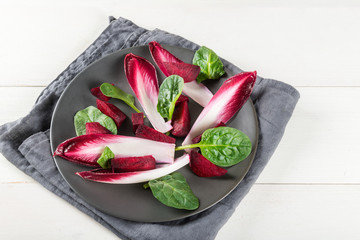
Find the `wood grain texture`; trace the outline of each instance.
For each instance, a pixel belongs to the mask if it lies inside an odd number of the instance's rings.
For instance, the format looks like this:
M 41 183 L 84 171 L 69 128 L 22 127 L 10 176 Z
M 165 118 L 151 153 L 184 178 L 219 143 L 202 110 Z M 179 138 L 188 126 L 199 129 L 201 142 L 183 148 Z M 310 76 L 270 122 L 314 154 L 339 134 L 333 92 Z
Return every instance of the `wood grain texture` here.
M 244 239 L 250 240 L 267 239 L 273 239 L 284 240 L 321 239 L 336 240 L 340 239 L 355 240 L 360 238 L 357 219 L 360 213 L 360 206 L 358 202 L 360 195 L 360 186 L 330 186 L 307 185 L 302 186 L 284 185 L 255 185 L 247 196 L 236 210 L 234 214 L 218 234 L 215 240 Z M 115 235 L 92 219 L 45 189 L 37 183 L 30 184 L 0 184 L 0 191 L 8 196 L 0 198 L 0 208 L 4 217 L 0 218 L 1 229 L 0 234 L 0 239 L 74 239 L 78 240 L 87 239 L 118 239 Z
M 206 1 L 178 0 L 170 2 L 161 0 L 151 1 L 125 1 L 110 0 L 105 3 L 101 1 L 74 1 L 68 0 L 53 2 L 42 0 L 27 1 L 18 0 L 13 4 L 2 2 L 0 6 L 0 29 L 6 33 L 1 40 L 1 46 L 16 46 L 16 55 L 12 47 L 4 47 L 0 59 L 2 71 L 6 78 L 1 78 L 0 85 L 46 85 L 52 80 L 95 39 L 108 24 L 107 19 L 108 15 L 121 16 L 130 19 L 140 26 L 150 29 L 159 28 L 185 37 L 215 50 L 219 55 L 246 70 L 257 70 L 259 75 L 284 81 L 296 86 L 359 86 L 360 67 L 358 69 L 358 57 L 360 53 L 360 35 L 353 33 L 360 21 L 359 6 L 355 1 L 344 1 L 340 4 L 333 1 L 327 4 L 323 1 L 305 1 L 305 3 L 297 3 L 293 1 L 277 1 L 273 4 L 262 1 Z M 202 14 L 205 2 L 207 18 Z M 216 21 L 211 16 L 217 16 Z
M 176 0 L 172 1 L 160 0 L 107 1 L 93 0 L 34 1 L 17 0 L 13 1 L 0 1 L 0 67 L 0 111 L 0 124 L 18 119 L 27 113 L 44 87 L 48 84 L 91 44 L 108 24 L 108 16 L 123 16 L 148 29 L 159 28 L 182 36 L 214 50 L 221 56 L 245 70 L 257 70 L 259 75 L 280 80 L 298 87 L 301 98 L 282 140 L 271 160 L 250 192 L 238 207 L 231 218 L 220 231 L 216 240 L 241 239 L 251 240 L 286 239 L 345 239 L 355 240 L 360 239 L 358 227 L 360 188 L 360 149 L 358 145 L 360 114 L 358 105 L 360 101 L 360 71 L 358 57 L 360 53 L 360 35 L 358 29 L 360 25 L 360 2 L 355 0 L 306 0 L 302 1 L 288 0 L 267 1 L 263 0 L 198 0 Z M 113 233 L 50 192 L 20 171 L 0 155 L 0 227 L 0 239 L 118 239 Z
M 358 136 L 360 135 L 360 111 L 356 110 L 360 101 L 360 88 L 311 88 L 298 88 L 302 94 L 293 116 L 288 125 L 284 137 L 274 155 L 258 181 L 261 183 L 360 183 L 360 152 Z
M 330 185 L 326 186 L 310 185 L 255 185 L 247 196 L 239 206 L 230 221 L 219 232 L 217 239 L 245 239 L 249 240 L 268 239 L 287 240 L 320 239 L 335 240 L 342 239 L 355 240 L 360 238 L 360 233 L 358 227 L 357 219 L 360 213 L 360 207 L 358 203 L 360 191 L 360 186 L 338 186 Z

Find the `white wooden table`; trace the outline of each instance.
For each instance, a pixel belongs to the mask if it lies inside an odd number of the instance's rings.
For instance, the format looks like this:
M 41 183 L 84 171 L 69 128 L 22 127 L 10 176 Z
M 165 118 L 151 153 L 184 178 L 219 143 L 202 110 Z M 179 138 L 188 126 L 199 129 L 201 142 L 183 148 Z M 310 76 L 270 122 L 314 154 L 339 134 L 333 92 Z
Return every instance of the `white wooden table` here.
M 360 107 L 360 3 L 356 1 L 299 1 L 279 0 L 272 3 L 258 0 L 240 1 L 235 0 L 203 1 L 184 0 L 166 1 L 147 1 L 89 0 L 74 1 L 22 0 L 6 1 L 0 0 L 0 97 L 0 124 L 17 119 L 27 113 L 44 87 L 48 84 L 99 35 L 108 24 L 107 19 L 108 15 L 123 16 L 148 29 L 159 28 L 180 35 L 213 49 L 221 56 L 245 70 L 257 70 L 259 75 L 284 81 L 295 86 L 301 92 L 301 98 L 278 149 L 255 185 L 217 236 L 217 240 L 238 239 L 360 239 L 359 221 L 360 213 Z M 0 239 L 118 239 L 115 235 L 105 228 L 44 188 L 10 164 L 4 157 L 0 155 Z

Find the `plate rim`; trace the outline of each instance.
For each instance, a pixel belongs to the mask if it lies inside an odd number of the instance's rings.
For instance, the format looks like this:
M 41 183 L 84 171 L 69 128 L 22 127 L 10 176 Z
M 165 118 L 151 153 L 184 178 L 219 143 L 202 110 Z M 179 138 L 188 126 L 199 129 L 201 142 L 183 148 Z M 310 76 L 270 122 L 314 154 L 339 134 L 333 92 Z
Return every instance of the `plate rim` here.
M 88 201 L 84 196 L 75 189 L 71 185 L 66 178 L 59 167 L 56 159 L 58 156 L 52 155 L 53 160 L 58 170 L 62 177 L 72 190 L 83 200 L 88 204 L 93 207 L 99 211 L 110 215 L 117 218 L 138 222 L 155 223 L 160 223 L 174 221 L 184 219 L 191 216 L 201 213 L 217 204 L 233 192 L 239 185 L 244 179 L 247 175 L 252 165 L 256 155 L 258 147 L 259 139 L 259 122 L 257 113 L 251 97 L 246 101 L 249 101 L 254 116 L 255 122 L 255 126 L 256 136 L 255 143 L 253 149 L 254 150 L 250 153 L 254 155 L 250 159 L 249 163 L 245 170 L 243 177 L 234 186 L 229 192 L 205 208 L 200 211 L 190 211 L 184 216 L 171 218 L 171 219 L 160 221 L 140 221 L 136 219 L 127 218 L 123 218 L 115 215 L 105 210 L 99 208 L 93 204 Z M 51 117 L 50 130 L 50 143 L 51 153 L 54 153 L 53 140 L 53 121 L 58 108 L 62 98 L 63 98 L 66 91 L 75 81 L 78 77 L 80 75 L 89 68 L 105 58 L 107 58 L 119 53 L 120 51 L 124 51 L 134 49 L 148 47 L 148 45 L 141 45 L 117 50 L 98 59 L 85 67 L 77 74 L 72 78 L 68 84 L 64 89 L 57 101 Z M 161 44 L 166 50 L 168 47 L 172 48 L 185 49 L 190 51 L 195 52 L 195 50 L 183 47 L 173 45 Z M 233 75 L 236 75 L 226 67 L 224 67 L 227 71 Z

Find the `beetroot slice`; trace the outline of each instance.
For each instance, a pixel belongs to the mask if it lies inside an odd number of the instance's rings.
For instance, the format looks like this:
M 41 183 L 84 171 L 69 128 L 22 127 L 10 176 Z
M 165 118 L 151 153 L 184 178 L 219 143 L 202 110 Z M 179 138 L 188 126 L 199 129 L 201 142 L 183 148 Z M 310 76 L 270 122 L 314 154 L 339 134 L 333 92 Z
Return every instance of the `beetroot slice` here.
M 199 143 L 201 140 L 202 134 L 198 136 L 194 138 L 193 139 L 192 141 L 195 145 L 195 143 Z M 219 123 L 219 124 L 215 126 L 215 128 L 220 127 L 226 127 L 226 124 L 222 122 Z
M 137 171 L 141 171 L 155 169 L 156 165 L 156 162 L 154 157 L 150 155 L 146 155 L 148 156 L 132 157 L 116 158 L 111 160 L 112 172 L 115 173 L 126 172 Z
M 215 165 L 199 153 L 195 151 L 191 151 L 190 156 L 190 167 L 195 174 L 201 177 L 206 177 L 221 176 L 227 173 L 227 170 Z
M 118 108 L 114 105 L 110 103 L 102 101 L 98 99 L 96 100 L 97 106 L 97 108 L 103 113 L 113 119 L 118 129 L 119 129 L 122 124 L 125 120 L 126 119 L 126 115 Z
M 185 83 L 187 83 L 196 80 L 196 79 L 199 74 L 201 70 L 199 66 L 194 65 L 182 62 L 178 63 L 179 62 L 163 62 L 164 67 L 169 75 L 177 75 L 183 78 Z
M 173 128 L 171 131 L 172 135 L 173 135 L 177 137 L 185 137 L 188 133 L 190 131 L 191 125 L 190 121 L 191 119 L 187 101 L 182 101 L 184 102 L 179 103 L 177 107 L 175 109 L 172 120 L 172 124 Z
M 99 99 L 107 102 L 108 101 L 112 98 L 106 96 L 101 92 L 100 87 L 95 87 L 97 88 L 93 88 L 90 90 L 92 94 L 93 95 Z
M 144 124 L 144 115 L 141 111 L 141 113 L 132 113 L 132 119 L 133 129 L 134 135 L 136 131 L 138 127 L 138 126 Z
M 107 102 L 108 101 L 112 98 L 110 97 L 108 97 L 101 92 L 100 87 L 96 87 L 94 88 L 93 88 L 90 90 L 92 94 L 93 95 L 99 99 Z M 113 83 L 112 85 L 114 85 Z
M 100 123 L 96 122 L 90 122 L 86 123 L 86 134 L 112 134 L 107 128 L 103 127 Z
M 189 102 L 189 98 L 186 96 L 181 94 L 176 103 L 175 106 L 176 107 L 181 103 L 185 101 L 188 102 Z
M 161 142 L 170 143 L 171 143 L 175 144 L 176 140 L 176 139 L 166 135 L 150 127 L 143 124 L 141 126 L 140 124 L 136 130 L 135 135 L 135 136 Z

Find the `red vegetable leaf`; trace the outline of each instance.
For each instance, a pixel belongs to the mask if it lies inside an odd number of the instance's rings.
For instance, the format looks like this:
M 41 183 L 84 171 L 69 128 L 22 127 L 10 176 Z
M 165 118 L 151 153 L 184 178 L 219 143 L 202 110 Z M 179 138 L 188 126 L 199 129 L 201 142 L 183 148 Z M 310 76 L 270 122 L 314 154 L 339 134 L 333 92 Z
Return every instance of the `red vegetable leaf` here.
M 163 66 L 164 66 L 168 74 L 173 75 L 177 75 L 183 78 L 185 83 L 187 83 L 196 80 L 196 79 L 199 74 L 201 70 L 199 66 L 194 65 L 182 62 L 181 63 L 167 62 L 163 62 Z
M 227 170 L 215 165 L 199 153 L 195 151 L 191 151 L 190 154 L 190 167 L 195 174 L 201 177 L 206 177 L 221 176 L 227 173 Z
M 184 155 L 176 159 L 173 164 L 161 164 L 157 165 L 155 169 L 150 170 L 129 172 L 119 173 L 112 173 L 111 170 L 97 169 L 88 171 L 80 172 L 75 173 L 84 179 L 99 182 L 117 184 L 127 184 L 145 182 L 162 177 L 175 171 L 183 167 L 189 163 L 189 154 L 184 154 Z
M 157 163 L 172 163 L 174 159 L 174 152 L 175 144 L 154 141 L 142 138 L 118 135 L 106 134 L 92 134 L 90 135 L 83 135 L 69 139 L 61 143 L 57 148 L 54 153 L 55 156 L 59 156 L 70 161 L 89 166 L 98 166 L 97 161 L 107 145 L 114 154 L 115 158 L 124 157 L 133 157 L 151 155 L 154 157 Z
M 113 119 L 118 129 L 119 129 L 122 124 L 125 120 L 126 119 L 126 115 L 118 108 L 114 105 L 110 103 L 105 102 L 98 99 L 96 100 L 97 106 L 97 108 L 103 113 Z
M 149 43 L 149 49 L 153 59 L 164 74 L 167 77 L 171 75 L 168 71 L 169 71 L 164 64 L 165 62 L 169 64 L 170 63 L 176 63 L 180 64 L 184 62 L 177 58 L 165 49 L 157 42 L 154 41 Z M 195 81 L 185 82 L 184 84 L 183 91 L 184 93 L 202 106 L 205 107 L 212 97 L 213 95 L 211 91 L 204 85 Z M 170 69 L 174 71 L 174 68 Z M 178 73 L 172 73 L 178 75 Z
M 193 137 L 192 143 L 195 143 L 193 144 L 198 143 L 201 141 L 202 134 L 200 134 L 200 135 L 194 138 Z M 215 128 L 220 127 L 227 127 L 225 126 L 227 125 L 222 122 L 219 123 L 219 124 L 215 126 Z
M 166 135 L 166 134 L 160 132 L 150 127 L 143 124 L 137 127 L 135 134 L 136 137 L 139 137 L 148 139 L 156 141 L 175 144 L 176 140 L 176 139 Z
M 214 127 L 221 122 L 226 124 L 241 108 L 249 98 L 254 86 L 256 79 L 256 72 L 243 72 L 232 77 L 225 81 L 223 84 L 200 114 L 193 125 L 189 133 L 186 137 L 182 145 L 187 145 L 192 144 L 192 139 L 193 139 L 201 134 L 206 130 Z
M 155 168 L 156 167 L 156 163 L 155 159 L 151 155 L 147 155 L 147 156 L 134 157 L 120 158 L 115 158 L 111 160 L 112 172 L 116 173 L 117 172 L 124 172 L 139 171 L 150 170 Z
M 171 121 L 165 122 L 164 118 L 158 113 L 157 108 L 159 89 L 157 77 L 155 67 L 147 60 L 141 57 L 135 55 L 130 53 L 125 56 L 124 64 L 125 70 L 125 74 L 130 85 L 132 89 L 139 101 L 145 113 L 152 125 L 155 129 L 161 132 L 167 132 L 172 129 Z
M 134 135 L 137 129 L 140 125 L 144 124 L 144 115 L 141 111 L 141 113 L 132 113 L 132 119 L 133 129 Z
M 171 75 L 168 71 L 166 67 L 164 66 L 164 62 L 173 63 L 183 63 L 183 61 L 182 61 L 163 48 L 160 44 L 155 41 L 149 43 L 149 49 L 152 56 L 154 60 L 160 69 L 165 75 L 167 77 Z
M 191 119 L 187 101 L 183 101 L 177 105 L 175 109 L 172 122 L 173 126 L 173 129 L 171 130 L 171 134 L 177 137 L 185 137 L 188 133 L 190 131 L 191 123 L 190 124 Z
M 86 134 L 112 134 L 107 128 L 103 127 L 100 123 L 96 122 L 87 122 L 86 125 Z

